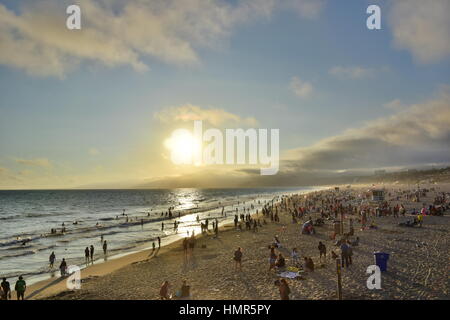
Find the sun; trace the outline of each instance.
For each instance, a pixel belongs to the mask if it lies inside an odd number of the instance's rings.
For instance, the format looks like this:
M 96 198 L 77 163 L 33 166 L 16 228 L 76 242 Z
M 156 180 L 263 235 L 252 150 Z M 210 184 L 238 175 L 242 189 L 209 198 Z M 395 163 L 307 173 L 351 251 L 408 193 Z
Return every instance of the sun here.
M 169 138 L 164 141 L 164 145 L 171 153 L 171 159 L 173 163 L 178 165 L 185 164 L 197 164 L 196 162 L 195 155 L 199 154 L 201 149 L 201 145 L 200 141 L 193 136 L 191 132 L 185 129 L 176 129 Z

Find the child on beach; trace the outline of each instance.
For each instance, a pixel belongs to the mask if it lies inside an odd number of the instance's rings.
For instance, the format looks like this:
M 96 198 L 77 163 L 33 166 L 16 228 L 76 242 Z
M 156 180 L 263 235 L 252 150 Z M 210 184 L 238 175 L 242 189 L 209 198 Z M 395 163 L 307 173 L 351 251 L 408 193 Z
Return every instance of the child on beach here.
M 326 246 L 321 242 L 320 241 L 318 246 L 319 254 L 319 261 L 322 261 L 322 256 L 323 256 L 326 262 Z
M 236 272 L 239 266 L 239 271 L 242 271 L 242 251 L 241 247 L 238 247 L 236 251 L 234 253 L 234 258 L 233 258 L 235 262 L 235 270 Z
M 171 295 L 169 293 L 170 285 L 168 281 L 165 281 L 162 285 L 159 292 L 161 300 L 169 300 L 171 299 Z
M 290 289 L 286 280 L 284 279 L 280 279 L 275 282 L 275 284 L 279 289 L 280 296 L 281 300 L 289 300 Z
M 182 299 L 190 299 L 190 285 L 189 287 L 186 283 L 186 279 L 185 281 L 184 279 L 179 293 L 179 298 Z
M 305 269 L 308 271 L 313 272 L 314 270 L 314 264 L 312 258 L 304 257 L 305 265 Z

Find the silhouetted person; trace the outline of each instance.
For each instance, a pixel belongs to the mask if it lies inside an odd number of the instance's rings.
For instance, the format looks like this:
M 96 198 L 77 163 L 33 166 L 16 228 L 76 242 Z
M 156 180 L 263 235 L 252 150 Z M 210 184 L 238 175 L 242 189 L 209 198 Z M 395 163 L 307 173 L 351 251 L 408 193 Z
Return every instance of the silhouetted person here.
M 94 247 L 92 244 L 90 247 L 90 259 L 93 264 L 94 261 Z
M 56 260 L 56 257 L 54 251 L 53 251 L 50 256 L 49 259 L 49 266 L 52 270 L 53 269 L 55 260 Z
M 3 281 L 1 282 L 2 294 L 2 299 L 4 300 L 8 300 L 8 297 L 11 298 L 11 293 L 10 284 L 5 277 L 4 279 L 3 277 Z
M 90 259 L 90 254 L 89 247 L 86 247 L 85 250 L 85 261 L 86 265 L 89 263 Z
M 67 264 L 65 260 L 65 258 L 63 258 L 61 263 L 59 267 L 61 274 L 61 276 L 65 276 L 66 274 L 67 268 Z
M 103 250 L 105 256 L 107 253 L 107 242 L 106 239 L 103 243 Z
M 16 283 L 15 285 L 15 289 L 17 294 L 17 300 L 24 300 L 24 296 L 26 289 L 26 282 L 24 281 L 22 276 L 19 276 L 19 278 Z

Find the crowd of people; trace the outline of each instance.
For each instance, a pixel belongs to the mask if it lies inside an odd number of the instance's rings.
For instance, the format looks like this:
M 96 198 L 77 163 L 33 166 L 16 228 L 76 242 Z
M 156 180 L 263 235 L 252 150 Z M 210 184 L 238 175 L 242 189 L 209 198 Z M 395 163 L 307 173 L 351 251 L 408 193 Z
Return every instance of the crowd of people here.
M 361 231 L 377 228 L 374 222 L 374 217 L 392 217 L 396 218 L 413 216 L 415 225 L 422 226 L 424 215 L 439 215 L 438 210 L 444 211 L 449 209 L 450 195 L 443 193 L 436 196 L 434 203 L 428 206 L 423 202 L 420 212 L 413 208 L 408 211 L 402 201 L 407 202 L 412 199 L 416 202 L 427 195 L 428 190 L 423 190 L 408 192 L 403 191 L 395 193 L 390 192 L 386 195 L 391 199 L 382 201 L 371 201 L 369 192 L 360 194 L 358 198 L 354 193 L 331 190 L 318 192 L 305 195 L 284 196 L 277 198 L 263 206 L 260 218 L 258 210 L 252 215 L 244 208 L 240 216 L 237 211 L 234 218 L 234 228 L 239 231 L 247 231 L 251 230 L 255 231 L 269 220 L 274 223 L 279 223 L 281 214 L 290 215 L 293 223 L 302 225 L 300 232 L 304 234 L 315 234 L 315 227 L 325 226 L 327 220 L 334 224 L 338 223 L 340 230 L 334 229 L 330 238 L 333 249 L 327 252 L 327 246 L 320 240 L 317 245 L 318 255 L 316 262 L 322 266 L 328 262 L 338 259 L 341 267 L 345 269 L 350 268 L 354 263 L 354 257 L 353 248 L 360 244 L 360 237 L 355 235 L 354 223 L 359 222 Z M 286 249 L 282 244 L 277 234 L 269 247 L 268 270 L 279 275 L 288 270 L 299 270 L 309 272 L 314 272 L 316 268 L 313 257 L 301 255 L 296 247 L 292 248 L 289 262 L 281 250 Z M 279 290 L 280 298 L 288 301 L 290 293 L 288 282 L 285 278 L 279 278 L 275 283 Z M 242 266 L 244 258 L 242 247 L 238 247 L 234 252 L 233 259 L 235 272 L 242 272 Z M 342 220 L 347 221 L 347 226 L 344 231 Z M 313 213 L 320 216 L 315 219 L 311 217 Z

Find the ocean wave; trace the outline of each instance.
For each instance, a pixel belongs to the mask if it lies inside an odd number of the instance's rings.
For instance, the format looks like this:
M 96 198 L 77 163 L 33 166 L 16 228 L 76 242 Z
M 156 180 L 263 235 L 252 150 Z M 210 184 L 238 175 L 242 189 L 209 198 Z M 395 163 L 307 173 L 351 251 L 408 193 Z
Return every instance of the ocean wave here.
M 37 253 L 33 250 L 28 250 L 26 251 L 20 251 L 9 254 L 3 254 L 0 256 L 0 260 L 7 258 L 17 257 L 29 255 Z

